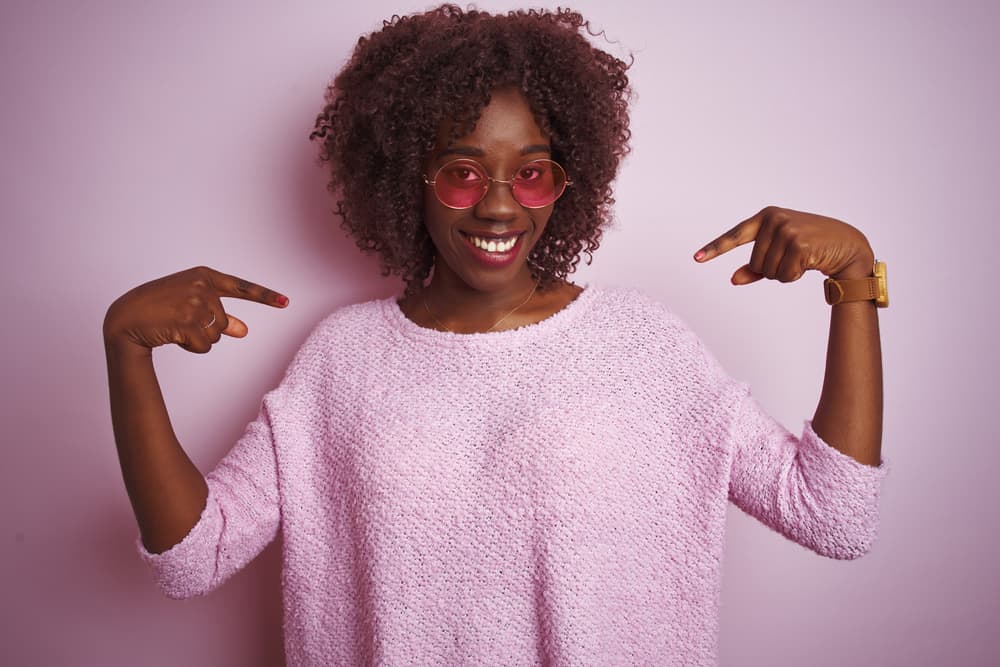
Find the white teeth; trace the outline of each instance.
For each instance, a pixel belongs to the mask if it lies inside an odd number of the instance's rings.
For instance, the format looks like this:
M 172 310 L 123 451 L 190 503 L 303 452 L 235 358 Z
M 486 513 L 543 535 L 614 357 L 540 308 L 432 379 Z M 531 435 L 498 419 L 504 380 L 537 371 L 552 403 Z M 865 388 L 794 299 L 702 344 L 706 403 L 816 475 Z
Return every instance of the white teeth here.
M 476 247 L 488 252 L 495 253 L 493 252 L 501 253 L 508 252 L 515 244 L 517 240 L 517 236 L 512 237 L 505 241 L 498 241 L 495 239 L 488 239 L 480 237 L 470 236 L 469 238 Z

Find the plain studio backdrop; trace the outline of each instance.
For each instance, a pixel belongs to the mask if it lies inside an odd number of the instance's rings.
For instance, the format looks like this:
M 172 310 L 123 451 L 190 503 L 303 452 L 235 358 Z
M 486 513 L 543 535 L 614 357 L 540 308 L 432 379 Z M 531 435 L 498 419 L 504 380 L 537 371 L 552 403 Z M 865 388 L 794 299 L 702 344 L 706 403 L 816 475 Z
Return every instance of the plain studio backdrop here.
M 750 254 L 746 247 L 700 267 L 690 257 L 699 246 L 769 204 L 835 216 L 862 229 L 888 267 L 892 306 L 881 313 L 886 397 L 884 451 L 892 470 L 883 488 L 881 534 L 870 555 L 843 563 L 814 555 L 731 508 L 725 554 L 721 642 L 722 665 L 987 665 L 1000 652 L 996 472 L 1000 467 L 995 422 L 998 216 L 1000 11 L 993 2 L 653 2 L 616 4 L 588 0 L 575 5 L 614 42 L 596 41 L 621 58 L 634 53 L 633 149 L 617 182 L 616 224 L 577 282 L 640 287 L 675 309 L 701 335 L 732 375 L 749 382 L 760 402 L 796 433 L 813 412 L 822 380 L 828 319 L 818 273 L 790 285 L 768 282 L 733 288 L 728 277 Z M 230 300 L 229 309 L 250 324 L 246 340 L 225 340 L 207 356 L 162 347 L 154 357 L 178 438 L 204 473 L 229 450 L 314 324 L 333 308 L 399 291 L 340 229 L 309 134 L 327 81 L 344 63 L 359 36 L 392 15 L 428 8 L 412 1 L 324 2 L 31 2 L 20 0 L 0 7 L 0 217 L 2 221 L 3 463 L 0 467 L 1 663 L 8 665 L 273 665 L 282 663 L 280 547 L 276 541 L 253 563 L 210 596 L 175 602 L 161 595 L 134 550 L 137 529 L 121 478 L 110 423 L 101 323 L 110 301 L 138 283 L 202 263 L 274 287 L 292 298 L 286 311 Z M 507 3 L 483 2 L 486 10 L 510 9 Z

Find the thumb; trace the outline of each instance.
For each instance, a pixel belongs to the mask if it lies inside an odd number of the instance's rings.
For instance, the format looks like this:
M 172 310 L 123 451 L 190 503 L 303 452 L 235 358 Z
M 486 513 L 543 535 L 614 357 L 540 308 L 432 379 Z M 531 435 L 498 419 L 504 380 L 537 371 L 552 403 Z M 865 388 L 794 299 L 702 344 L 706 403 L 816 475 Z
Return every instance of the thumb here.
M 735 285 L 743 285 L 755 282 L 763 278 L 763 275 L 755 272 L 750 269 L 749 265 L 744 265 L 735 272 L 731 278 L 731 283 Z
M 243 321 L 231 315 L 227 314 L 228 322 L 227 326 L 221 333 L 232 337 L 239 338 L 245 337 L 248 332 L 248 327 Z

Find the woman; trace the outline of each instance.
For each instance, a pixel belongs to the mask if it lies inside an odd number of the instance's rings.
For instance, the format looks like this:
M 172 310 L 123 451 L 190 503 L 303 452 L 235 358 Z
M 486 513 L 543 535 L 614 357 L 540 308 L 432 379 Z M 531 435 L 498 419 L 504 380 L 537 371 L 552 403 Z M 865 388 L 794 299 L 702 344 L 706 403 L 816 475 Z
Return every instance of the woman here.
M 808 269 L 830 275 L 833 306 L 826 378 L 814 418 L 797 439 L 760 409 L 744 385 L 729 378 L 691 332 L 663 306 L 634 291 L 578 287 L 567 279 L 582 255 L 596 249 L 613 200 L 610 185 L 628 142 L 626 65 L 586 41 L 584 20 L 575 12 L 519 12 L 499 16 L 449 6 L 393 21 L 362 40 L 332 86 L 313 133 L 332 168 L 331 190 L 342 193 L 338 211 L 351 234 L 407 284 L 404 295 L 343 308 L 320 322 L 239 442 L 206 478 L 193 466 L 174 437 L 153 370 L 150 349 L 171 342 L 204 353 L 223 335 L 242 337 L 247 325 L 226 313 L 219 297 L 236 297 L 284 308 L 286 296 L 203 266 L 137 286 L 111 305 L 104 324 L 115 434 L 123 473 L 141 531 L 137 548 L 168 596 L 207 594 L 255 557 L 278 533 L 282 533 L 286 652 L 289 664 L 712 664 L 715 660 L 725 511 L 728 499 L 791 539 L 827 557 L 856 558 L 868 551 L 877 531 L 877 495 L 886 467 L 881 463 L 881 371 L 874 294 L 851 295 L 871 275 L 875 256 L 859 230 L 826 217 L 768 206 L 696 252 L 699 263 L 752 242 L 751 260 L 733 275 L 733 283 L 797 279 Z

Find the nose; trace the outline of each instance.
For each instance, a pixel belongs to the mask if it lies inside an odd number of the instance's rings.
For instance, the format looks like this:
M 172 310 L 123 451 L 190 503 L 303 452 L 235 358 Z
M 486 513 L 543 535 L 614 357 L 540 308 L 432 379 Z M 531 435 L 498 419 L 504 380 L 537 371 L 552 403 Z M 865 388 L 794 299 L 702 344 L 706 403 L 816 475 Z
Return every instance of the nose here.
M 513 196 L 512 182 L 490 178 L 489 186 L 485 195 L 475 206 L 475 215 L 483 219 L 496 220 L 510 220 L 516 217 L 521 207 Z

